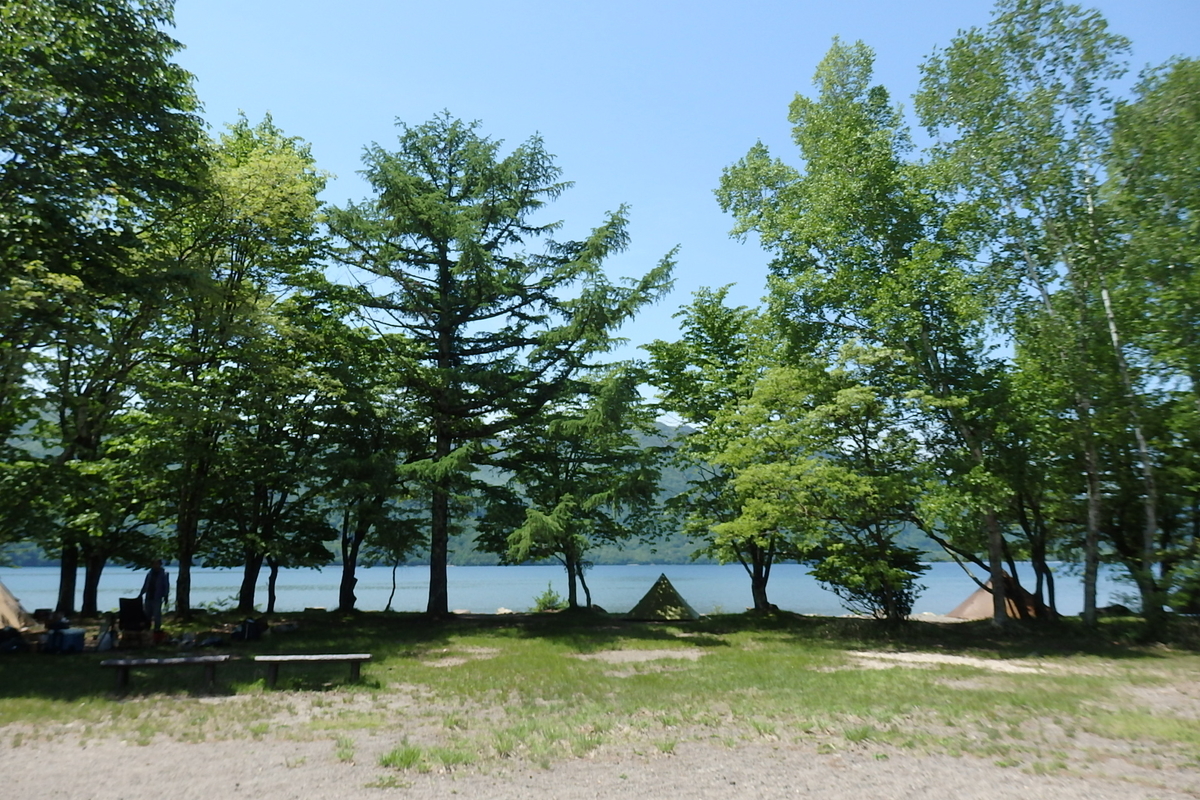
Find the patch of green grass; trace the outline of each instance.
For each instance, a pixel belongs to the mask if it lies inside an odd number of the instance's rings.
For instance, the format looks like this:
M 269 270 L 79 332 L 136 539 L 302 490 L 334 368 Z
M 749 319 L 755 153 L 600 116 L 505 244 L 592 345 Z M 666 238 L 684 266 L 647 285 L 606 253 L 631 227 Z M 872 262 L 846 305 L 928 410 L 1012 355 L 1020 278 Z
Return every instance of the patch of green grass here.
M 738 746 L 757 737 L 779 737 L 834 749 L 867 740 L 923 752 L 969 752 L 996 760 L 1032 761 L 1021 748 L 1025 738 L 1073 751 L 1072 757 L 1037 756 L 1047 764 L 1081 758 L 1066 743 L 1077 731 L 1133 743 L 1176 764 L 1200 759 L 1200 735 L 1186 718 L 1140 710 L 1127 687 L 1154 688 L 1200 671 L 1195 646 L 1141 647 L 1128 623 L 1107 621 L 1094 633 L 1069 620 L 1056 627 L 1019 626 L 999 631 L 986 624 L 882 626 L 864 620 L 805 618 L 792 615 L 718 615 L 693 623 L 648 626 L 593 614 L 559 614 L 430 621 L 418 614 L 321 614 L 302 620 L 301 629 L 269 643 L 240 643 L 231 650 L 244 657 L 259 652 L 373 652 L 369 682 L 346 685 L 343 665 L 296 671 L 295 691 L 263 692 L 262 670 L 246 657 L 220 666 L 216 693 L 201 690 L 199 670 L 135 670 L 131 693 L 117 699 L 110 670 L 101 670 L 93 653 L 59 659 L 19 654 L 0 659 L 0 726 L 19 725 L 12 743 L 83 729 L 86 739 L 113 736 L 146 743 L 160 736 L 189 741 L 356 731 L 426 730 L 415 763 L 397 769 L 459 768 L 455 753 L 471 754 L 473 762 L 511 758 L 542 765 L 614 744 L 648 751 L 694 737 Z M 969 655 L 987 660 L 1034 657 L 1044 671 L 1034 679 L 972 666 L 938 664 L 926 669 L 863 670 L 851 653 L 863 650 Z M 699 659 L 605 660 L 605 651 L 684 650 L 700 653 Z M 353 760 L 353 739 L 338 737 L 338 759 Z M 444 664 L 446 655 L 467 657 L 463 664 Z
M 354 761 L 355 749 L 355 744 L 354 740 L 346 736 L 340 736 L 336 739 L 335 748 L 335 753 L 338 760 L 345 763 Z
M 411 745 L 406 741 L 398 747 L 381 756 L 379 760 L 379 766 L 404 771 L 415 769 L 421 771 L 426 765 L 424 753 L 421 748 Z
M 427 756 L 428 760 L 436 763 L 448 770 L 458 767 L 473 764 L 476 759 L 475 753 L 464 747 L 435 747 L 429 749 Z
M 751 719 L 750 724 L 758 736 L 765 738 L 771 738 L 776 736 L 777 728 L 776 724 L 772 722 L 755 719 Z
M 843 733 L 844 738 L 849 741 L 855 743 L 859 743 L 870 740 L 876 737 L 877 731 L 875 727 L 871 725 L 861 725 L 845 729 Z
M 1080 724 L 1084 730 L 1105 737 L 1129 741 L 1149 741 L 1169 745 L 1182 745 L 1200 756 L 1200 726 L 1193 720 L 1167 714 L 1152 714 L 1140 709 L 1106 710 L 1091 713 Z

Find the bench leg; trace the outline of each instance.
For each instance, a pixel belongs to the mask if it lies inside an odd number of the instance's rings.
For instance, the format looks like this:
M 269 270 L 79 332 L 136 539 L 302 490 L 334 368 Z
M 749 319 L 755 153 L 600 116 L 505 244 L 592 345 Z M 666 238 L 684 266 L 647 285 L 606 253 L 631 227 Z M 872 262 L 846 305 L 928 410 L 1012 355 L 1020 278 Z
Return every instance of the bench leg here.
M 279 662 L 272 662 L 267 664 L 267 687 L 272 689 L 275 688 L 277 681 L 279 669 Z
M 129 684 L 130 668 L 127 666 L 118 666 L 116 670 L 117 674 L 117 691 L 120 693 L 124 693 L 127 689 Z
M 216 663 L 208 663 L 204 665 L 204 671 L 205 681 L 207 689 L 212 690 L 215 685 L 215 677 Z
M 351 682 L 357 682 L 360 678 L 360 670 L 361 662 L 357 661 L 350 661 L 350 678 Z

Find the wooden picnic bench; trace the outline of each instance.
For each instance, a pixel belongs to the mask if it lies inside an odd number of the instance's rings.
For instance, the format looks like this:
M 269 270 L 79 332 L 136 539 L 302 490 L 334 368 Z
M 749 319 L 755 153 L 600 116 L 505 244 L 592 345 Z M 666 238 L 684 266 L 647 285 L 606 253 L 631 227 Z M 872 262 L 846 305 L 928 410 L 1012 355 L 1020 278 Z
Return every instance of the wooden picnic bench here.
M 230 660 L 232 656 L 227 654 L 195 656 L 154 658 L 112 659 L 103 661 L 99 664 L 103 667 L 115 668 L 117 672 L 117 691 L 123 691 L 128 687 L 131 668 L 180 666 L 185 665 L 203 665 L 206 684 L 210 689 L 215 684 L 216 665 Z
M 267 663 L 267 688 L 274 688 L 277 682 L 280 663 L 311 663 L 348 662 L 350 666 L 350 678 L 352 682 L 359 680 L 361 663 L 370 660 L 372 656 L 368 653 L 355 653 L 353 654 L 298 654 L 276 655 L 255 655 L 255 662 Z

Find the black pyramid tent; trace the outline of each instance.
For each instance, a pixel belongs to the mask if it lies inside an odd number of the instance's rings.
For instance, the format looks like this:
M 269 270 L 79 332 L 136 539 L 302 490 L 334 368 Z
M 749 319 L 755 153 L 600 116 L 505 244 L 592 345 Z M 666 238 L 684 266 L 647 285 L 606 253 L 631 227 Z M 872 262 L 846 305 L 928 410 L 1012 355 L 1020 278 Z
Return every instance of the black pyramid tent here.
M 699 619 L 700 615 L 685 601 L 668 579 L 664 572 L 647 593 L 626 616 L 628 619 L 650 621 L 679 620 L 690 620 Z

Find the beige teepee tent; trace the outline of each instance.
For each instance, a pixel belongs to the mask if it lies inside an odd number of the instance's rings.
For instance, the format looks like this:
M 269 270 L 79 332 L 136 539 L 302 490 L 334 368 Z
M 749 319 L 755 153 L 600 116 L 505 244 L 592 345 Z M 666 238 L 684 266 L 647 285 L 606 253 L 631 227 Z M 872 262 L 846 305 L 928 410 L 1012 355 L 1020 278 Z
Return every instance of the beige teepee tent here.
M 10 626 L 17 629 L 27 628 L 34 624 L 34 619 L 21 605 L 17 598 L 0 581 L 0 626 Z
M 690 620 L 699 619 L 700 615 L 685 601 L 668 579 L 664 572 L 647 593 L 626 616 L 629 619 L 651 621 L 678 620 Z
M 978 588 L 953 610 L 949 612 L 946 616 L 967 620 L 989 619 L 994 615 L 993 598 L 990 588 L 992 584 L 990 579 L 983 588 Z M 1035 606 L 1031 597 L 1010 577 L 1005 574 L 1006 609 L 1009 616 L 1014 619 L 1020 616 L 1017 598 L 1021 598 L 1025 605 L 1030 616 L 1036 616 Z

